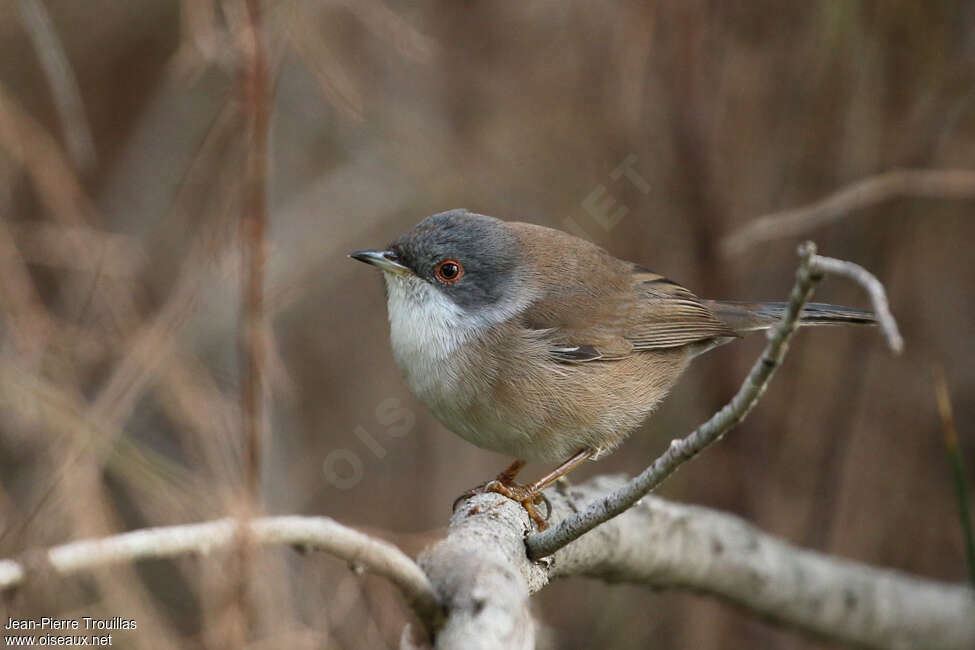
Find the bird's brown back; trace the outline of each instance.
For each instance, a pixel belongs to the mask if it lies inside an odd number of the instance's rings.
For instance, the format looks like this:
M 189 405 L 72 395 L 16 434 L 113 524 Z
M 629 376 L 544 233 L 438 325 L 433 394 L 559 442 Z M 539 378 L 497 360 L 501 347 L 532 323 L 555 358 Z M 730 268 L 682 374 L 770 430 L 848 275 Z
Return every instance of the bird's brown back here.
M 712 312 L 707 303 L 679 284 L 632 263 L 618 259 L 594 244 L 559 231 L 531 224 L 508 223 L 521 243 L 525 259 L 530 260 L 529 285 L 537 297 L 523 313 L 522 322 L 530 329 L 551 329 L 554 340 L 567 346 L 589 346 L 599 351 L 601 360 L 617 359 L 642 351 L 679 347 L 719 338 L 737 336 L 734 332 Z

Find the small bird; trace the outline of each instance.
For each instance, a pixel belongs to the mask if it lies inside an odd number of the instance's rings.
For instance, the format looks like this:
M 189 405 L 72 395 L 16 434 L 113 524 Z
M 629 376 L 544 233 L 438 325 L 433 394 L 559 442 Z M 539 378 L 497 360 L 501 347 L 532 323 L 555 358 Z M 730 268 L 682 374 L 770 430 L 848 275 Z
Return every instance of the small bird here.
M 554 229 L 526 223 L 510 222 L 457 209 L 429 216 L 382 250 L 359 250 L 348 255 L 384 271 L 392 353 L 410 389 L 446 427 L 477 446 L 512 456 L 516 460 L 494 480 L 473 490 L 498 492 L 521 503 L 541 531 L 547 524 L 535 507 L 545 501 L 541 491 L 577 466 L 614 450 L 666 395 L 693 357 L 747 334 L 772 327 L 783 315 L 785 302 L 756 303 L 704 300 L 675 282 L 634 263 L 617 259 L 595 244 Z M 866 324 L 875 322 L 870 312 L 810 302 L 801 314 L 801 325 Z M 530 485 L 518 485 L 514 479 L 527 460 L 562 464 Z

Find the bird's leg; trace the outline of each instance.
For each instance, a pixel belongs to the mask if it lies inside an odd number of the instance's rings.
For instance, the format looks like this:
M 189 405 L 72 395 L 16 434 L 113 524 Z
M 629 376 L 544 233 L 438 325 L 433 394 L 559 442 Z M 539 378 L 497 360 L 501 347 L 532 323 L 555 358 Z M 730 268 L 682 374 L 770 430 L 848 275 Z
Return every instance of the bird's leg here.
M 553 484 L 560 478 L 596 454 L 596 450 L 586 448 L 578 452 L 556 468 L 531 484 L 525 485 L 518 485 L 513 482 L 513 478 L 524 465 L 523 461 L 517 460 L 506 470 L 495 479 L 472 491 L 473 493 L 496 492 L 520 503 L 537 526 L 539 531 L 545 530 L 548 526 L 546 519 L 539 514 L 535 507 L 544 502 L 548 505 L 543 490 Z M 550 515 L 551 508 L 549 504 L 548 510 Z
M 584 462 L 597 454 L 597 450 L 587 448 L 581 450 L 569 459 L 547 474 L 532 483 L 528 488 L 539 493 L 554 483 Z
M 514 481 L 515 478 L 525 465 L 526 461 L 519 459 L 515 459 L 508 467 L 496 476 L 496 478 L 469 490 L 460 495 L 453 503 L 452 510 L 456 510 L 458 503 L 477 494 L 482 494 L 486 492 L 495 492 L 496 490 L 490 489 L 491 484 L 496 484 L 511 487 L 519 487 Z
M 519 459 L 515 459 L 508 468 L 507 468 L 497 476 L 495 480 L 507 485 L 513 485 L 517 474 L 522 470 L 526 463 L 526 461 Z

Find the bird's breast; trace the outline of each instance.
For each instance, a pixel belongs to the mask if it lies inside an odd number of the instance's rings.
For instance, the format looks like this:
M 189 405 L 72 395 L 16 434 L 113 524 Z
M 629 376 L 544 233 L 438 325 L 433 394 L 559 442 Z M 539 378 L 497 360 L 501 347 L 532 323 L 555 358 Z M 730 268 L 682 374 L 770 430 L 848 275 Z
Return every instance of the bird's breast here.
M 462 309 L 424 281 L 411 277 L 386 275 L 391 347 L 394 358 L 412 391 L 432 408 L 441 402 L 461 399 L 462 388 L 457 381 L 466 372 L 464 347 L 472 336 Z

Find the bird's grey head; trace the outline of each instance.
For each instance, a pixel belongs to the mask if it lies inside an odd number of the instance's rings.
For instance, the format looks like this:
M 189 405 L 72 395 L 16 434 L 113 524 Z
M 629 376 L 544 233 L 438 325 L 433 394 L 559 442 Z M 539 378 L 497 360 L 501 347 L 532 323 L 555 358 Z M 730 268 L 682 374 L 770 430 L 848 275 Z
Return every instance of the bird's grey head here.
M 437 296 L 443 296 L 460 312 L 482 319 L 492 315 L 499 316 L 515 307 L 521 282 L 518 276 L 520 252 L 518 239 L 501 220 L 460 209 L 455 209 L 430 216 L 395 240 L 383 251 L 356 251 L 351 257 L 375 265 L 384 271 L 389 292 L 403 291 L 407 301 L 440 302 Z

